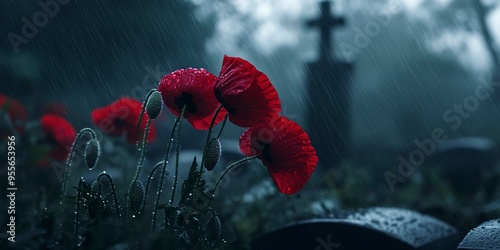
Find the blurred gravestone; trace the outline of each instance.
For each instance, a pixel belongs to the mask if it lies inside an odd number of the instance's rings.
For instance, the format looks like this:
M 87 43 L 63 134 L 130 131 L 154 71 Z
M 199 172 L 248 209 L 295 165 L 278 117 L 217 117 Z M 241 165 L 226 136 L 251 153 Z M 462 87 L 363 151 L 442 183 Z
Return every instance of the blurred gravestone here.
M 463 138 L 450 139 L 437 146 L 436 151 L 431 157 L 429 162 L 433 165 L 440 167 L 443 173 L 445 179 L 447 179 L 455 190 L 462 193 L 472 193 L 478 190 L 482 182 L 482 175 L 485 173 L 493 175 L 494 168 L 497 163 L 497 150 L 494 142 L 490 139 L 475 137 L 461 137 Z
M 318 27 L 321 32 L 321 37 L 319 59 L 315 62 L 308 63 L 307 68 L 308 74 L 307 78 L 308 84 L 309 104 L 308 111 L 307 124 L 308 132 L 314 145 L 320 160 L 319 165 L 331 167 L 336 165 L 349 154 L 350 127 L 349 116 L 349 105 L 350 88 L 349 83 L 353 68 L 353 64 L 335 59 L 332 55 L 332 50 L 330 28 L 343 25 L 345 22 L 343 18 L 335 18 L 330 13 L 330 1 L 325 1 L 321 3 L 321 16 L 317 19 L 311 20 L 307 23 L 308 27 Z
M 475 228 L 468 233 L 459 245 L 458 249 L 466 249 L 473 250 L 471 249 L 492 250 L 496 250 L 500 249 L 500 219 L 496 220 L 492 220 L 484 223 L 479 226 L 480 227 Z
M 344 218 L 308 220 L 292 224 L 261 236 L 255 239 L 252 244 L 252 249 L 256 250 L 287 249 L 304 249 L 321 250 L 348 249 L 353 250 L 362 249 L 407 250 L 442 249 L 455 249 L 460 240 L 456 230 L 451 226 L 432 217 L 423 215 L 409 210 L 394 208 L 372 208 L 345 215 Z

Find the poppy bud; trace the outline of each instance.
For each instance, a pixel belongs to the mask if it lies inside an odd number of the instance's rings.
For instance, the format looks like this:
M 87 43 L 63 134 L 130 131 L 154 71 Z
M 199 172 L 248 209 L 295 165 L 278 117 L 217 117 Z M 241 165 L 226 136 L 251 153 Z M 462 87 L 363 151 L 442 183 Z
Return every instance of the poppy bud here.
M 133 215 L 137 214 L 139 211 L 144 199 L 144 188 L 143 184 L 139 181 L 136 181 L 132 184 L 129 195 L 130 207 L 130 213 Z
M 221 145 L 219 139 L 215 138 L 212 138 L 209 142 L 207 146 L 206 153 L 204 160 L 204 165 L 207 170 L 210 171 L 215 168 L 216 165 L 220 158 L 221 154 Z
M 214 215 L 210 217 L 207 224 L 207 228 L 209 232 L 209 235 L 211 239 L 216 239 L 220 234 L 221 229 L 221 225 L 220 220 L 216 214 L 214 214 Z
M 150 95 L 150 96 L 147 102 L 146 111 L 150 119 L 155 119 L 158 115 L 160 112 L 162 108 L 162 98 L 160 92 L 156 91 Z
M 100 146 L 97 140 L 98 139 L 91 139 L 91 140 L 87 142 L 84 155 L 84 159 L 86 164 L 91 171 L 96 165 L 100 155 Z

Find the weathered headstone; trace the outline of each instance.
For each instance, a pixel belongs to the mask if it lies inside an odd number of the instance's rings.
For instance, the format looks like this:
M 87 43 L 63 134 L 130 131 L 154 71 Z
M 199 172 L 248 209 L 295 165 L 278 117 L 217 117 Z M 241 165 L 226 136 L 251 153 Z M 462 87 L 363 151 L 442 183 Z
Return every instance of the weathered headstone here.
M 376 207 L 348 214 L 344 218 L 328 219 L 319 219 L 304 221 L 292 224 L 263 235 L 255 239 L 252 244 L 252 249 L 257 250 L 286 249 L 304 249 L 321 250 L 348 249 L 352 250 L 363 249 L 410 250 L 439 249 L 443 250 L 456 248 L 460 240 L 456 230 L 451 226 L 432 217 L 424 215 L 408 210 L 397 208 L 388 208 Z
M 482 185 L 482 172 L 489 172 L 493 173 L 495 165 L 497 164 L 497 150 L 495 144 L 491 139 L 475 137 L 460 137 L 462 138 L 449 139 L 436 147 L 436 152 L 430 158 L 429 163 L 440 168 L 444 176 L 456 191 L 463 193 L 473 193 Z
M 334 27 L 344 25 L 344 19 L 333 17 L 330 13 L 330 1 L 321 2 L 321 17 L 315 20 L 311 20 L 306 24 L 310 27 L 318 27 L 321 32 L 321 37 L 319 59 L 315 62 L 307 63 L 308 77 L 307 75 L 309 100 L 307 127 L 308 132 L 315 147 L 320 160 L 319 165 L 330 167 L 338 165 L 338 163 L 349 155 L 350 127 L 349 116 L 350 98 L 350 87 L 349 83 L 352 76 L 353 66 L 351 63 L 335 59 L 332 54 L 332 47 L 330 30 Z
M 487 250 L 496 250 L 500 249 L 500 219 L 488 221 L 475 228 L 468 233 L 462 241 L 458 247 L 458 249 L 466 249 L 470 250 L 474 249 Z

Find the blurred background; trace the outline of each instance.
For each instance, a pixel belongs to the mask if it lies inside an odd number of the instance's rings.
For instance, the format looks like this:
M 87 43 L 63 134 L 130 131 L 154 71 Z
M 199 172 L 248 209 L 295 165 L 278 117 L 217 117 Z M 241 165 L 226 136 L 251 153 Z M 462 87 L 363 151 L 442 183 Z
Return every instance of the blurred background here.
M 0 93 L 18 101 L 28 109 L 28 120 L 36 121 L 50 106 L 63 106 L 63 114 L 76 128 L 93 127 L 90 114 L 93 109 L 107 105 L 123 95 L 142 101 L 149 89 L 156 88 L 161 77 L 177 69 L 190 67 L 205 68 L 217 76 L 224 55 L 241 57 L 251 62 L 271 79 L 282 101 L 282 113 L 302 126 L 309 132 L 320 157 L 319 167 L 304 192 L 322 191 L 322 197 L 313 196 L 309 202 L 314 209 L 352 208 L 376 205 L 393 205 L 413 208 L 452 222 L 464 232 L 500 210 L 496 144 L 500 144 L 500 4 L 494 0 L 440 1 L 422 0 L 332 0 L 327 13 L 345 21 L 329 28 L 331 50 L 326 57 L 320 47 L 324 39 L 317 28 L 306 23 L 321 17 L 320 1 L 274 0 L 203 1 L 199 0 L 102 1 L 60 0 L 22 1 L 7 0 L 0 2 L 2 45 L 0 49 Z M 262 166 L 242 169 L 231 177 L 241 181 L 228 183 L 238 192 L 255 192 L 255 186 L 270 180 Z M 150 165 L 161 159 L 174 117 L 164 109 L 160 118 L 155 120 L 160 138 L 149 147 L 148 158 Z M 223 149 L 227 163 L 241 157 L 237 144 L 242 128 L 229 126 L 223 135 Z M 198 155 L 204 141 L 204 132 L 193 131 L 186 122 L 182 149 Z M 254 221 L 257 226 L 238 230 L 252 236 L 260 227 L 271 228 L 285 222 L 267 222 L 263 211 Z M 347 76 L 330 67 L 325 61 L 331 60 L 349 65 Z M 291 204 L 289 217 L 302 218 L 296 204 Z M 323 66 L 324 76 L 310 66 L 316 62 Z M 238 194 L 240 205 L 254 200 Z M 464 214 L 462 208 L 474 204 L 472 212 Z M 228 215 L 226 219 L 236 221 L 245 217 Z M 135 158 L 129 168 L 121 171 L 133 172 Z M 326 92 L 312 86 L 317 81 Z M 261 207 L 262 211 L 274 210 Z

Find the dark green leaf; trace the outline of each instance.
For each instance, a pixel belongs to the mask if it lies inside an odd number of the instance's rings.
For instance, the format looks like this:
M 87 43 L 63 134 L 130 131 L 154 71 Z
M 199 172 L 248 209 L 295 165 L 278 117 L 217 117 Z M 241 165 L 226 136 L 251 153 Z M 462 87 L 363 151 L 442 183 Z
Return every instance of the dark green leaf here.
M 201 173 L 197 170 L 198 166 L 197 162 L 196 161 L 196 155 L 193 160 L 192 164 L 190 168 L 188 177 L 183 183 L 181 191 L 181 195 L 180 204 L 184 204 L 189 203 L 188 198 L 192 195 L 195 190 L 196 189 L 202 193 L 204 193 L 205 185 L 205 180 L 201 177 Z

